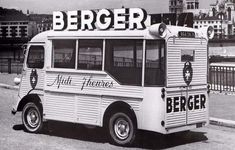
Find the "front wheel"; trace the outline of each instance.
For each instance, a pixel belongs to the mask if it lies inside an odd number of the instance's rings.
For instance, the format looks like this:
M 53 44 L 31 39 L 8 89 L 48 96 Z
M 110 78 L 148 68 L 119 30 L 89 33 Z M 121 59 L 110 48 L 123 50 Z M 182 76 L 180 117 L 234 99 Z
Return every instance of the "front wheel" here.
M 38 106 L 31 102 L 30 102 L 26 104 L 23 109 L 22 114 L 22 121 L 25 128 L 28 132 L 37 133 L 42 129 L 43 122 L 42 119 L 42 111 L 41 113 L 38 107 Z
M 112 140 L 115 144 L 122 145 L 131 145 L 135 139 L 136 133 L 136 126 L 131 118 L 128 114 L 120 112 L 119 112 L 112 114 L 109 120 L 109 133 Z

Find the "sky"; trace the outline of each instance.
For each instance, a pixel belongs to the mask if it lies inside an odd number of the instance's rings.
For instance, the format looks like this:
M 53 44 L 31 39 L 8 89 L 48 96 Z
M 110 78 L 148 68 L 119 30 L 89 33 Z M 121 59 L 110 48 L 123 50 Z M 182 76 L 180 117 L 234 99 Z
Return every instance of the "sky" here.
M 30 12 L 37 13 L 41 13 L 52 14 L 53 11 L 58 11 L 58 10 L 62 11 L 73 10 L 97 9 L 106 8 L 120 8 L 123 6 L 127 8 L 134 7 L 140 7 L 145 9 L 149 13 L 161 13 L 168 12 L 169 0 L 0 0 L 0 6 L 6 8 L 14 8 L 20 10 L 21 10 L 25 13 L 26 13 L 28 9 Z M 215 3 L 216 0 L 199 0 L 201 9 L 202 8 L 209 8 L 210 3 Z

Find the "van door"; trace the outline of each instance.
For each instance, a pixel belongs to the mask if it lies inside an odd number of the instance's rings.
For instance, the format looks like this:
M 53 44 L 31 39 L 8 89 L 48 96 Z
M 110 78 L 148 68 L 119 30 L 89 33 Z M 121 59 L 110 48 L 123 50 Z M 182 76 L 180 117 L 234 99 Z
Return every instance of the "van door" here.
M 166 128 L 174 127 L 202 122 L 206 122 L 208 117 L 207 100 L 207 63 L 207 43 L 206 39 L 196 38 L 179 38 L 173 37 L 168 39 L 167 46 L 167 87 L 166 91 L 167 95 L 166 102 Z
M 19 96 L 22 98 L 27 95 L 29 94 L 36 93 L 40 95 L 43 95 L 44 77 L 45 72 L 44 69 L 44 57 L 45 59 L 44 45 L 29 45 L 28 48 L 24 62 L 22 73 L 21 83 L 20 87 Z

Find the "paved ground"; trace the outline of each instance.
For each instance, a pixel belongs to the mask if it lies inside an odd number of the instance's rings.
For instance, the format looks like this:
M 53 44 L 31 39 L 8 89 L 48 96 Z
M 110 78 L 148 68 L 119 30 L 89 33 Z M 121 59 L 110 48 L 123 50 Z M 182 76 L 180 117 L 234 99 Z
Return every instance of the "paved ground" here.
M 160 135 L 152 132 L 140 132 L 139 136 L 140 138 L 133 147 L 120 147 L 110 144 L 109 143 L 106 135 L 103 129 L 99 128 L 93 129 L 88 129 L 78 125 L 58 122 L 51 122 L 49 126 L 50 126 L 50 133 L 45 128 L 42 133 L 38 134 L 34 134 L 25 132 L 22 125 L 21 118 L 21 113 L 17 113 L 14 117 L 10 112 L 13 103 L 16 97 L 17 91 L 15 90 L 0 88 L 0 128 L 1 126 L 0 135 L 0 150 L 11 150 L 15 149 L 20 150 L 86 150 L 115 150 L 136 149 L 140 150 L 145 149 L 165 149 L 180 150 L 184 149 L 191 150 L 205 150 L 210 149 L 217 150 L 224 149 L 229 150 L 233 150 L 235 146 L 235 129 L 218 126 L 209 125 L 208 127 L 200 128 L 191 131 L 184 134 L 175 134 L 167 136 Z
M 1 73 L 0 74 L 0 83 L 11 85 L 15 85 L 14 82 L 14 78 L 17 77 L 21 77 L 20 73 L 19 75 L 15 74 Z
M 235 121 L 235 95 L 216 94 L 210 94 L 210 100 L 209 105 L 210 117 L 213 117 L 222 119 L 233 120 Z

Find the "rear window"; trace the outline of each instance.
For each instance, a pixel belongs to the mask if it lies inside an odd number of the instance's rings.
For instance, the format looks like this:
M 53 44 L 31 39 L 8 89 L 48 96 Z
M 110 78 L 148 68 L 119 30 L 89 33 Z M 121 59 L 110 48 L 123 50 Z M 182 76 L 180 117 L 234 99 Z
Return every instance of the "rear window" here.
M 193 62 L 194 60 L 195 54 L 195 50 L 189 50 L 183 49 L 185 50 L 181 50 L 181 61 L 183 62 L 187 62 L 188 61 Z

